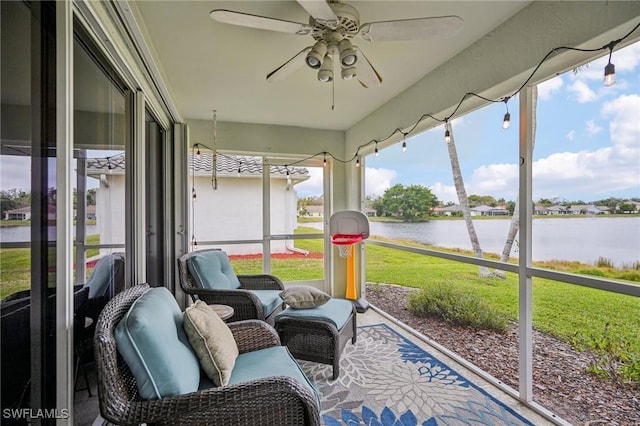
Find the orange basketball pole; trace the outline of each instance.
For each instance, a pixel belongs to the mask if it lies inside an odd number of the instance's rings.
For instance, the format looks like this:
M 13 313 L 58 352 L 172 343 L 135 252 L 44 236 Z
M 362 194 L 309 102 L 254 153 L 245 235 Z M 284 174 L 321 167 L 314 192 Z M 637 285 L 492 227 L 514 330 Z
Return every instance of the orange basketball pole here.
M 348 256 L 346 260 L 347 268 L 346 295 L 345 294 L 346 299 L 357 300 L 357 293 L 355 279 L 355 247 L 351 247 Z

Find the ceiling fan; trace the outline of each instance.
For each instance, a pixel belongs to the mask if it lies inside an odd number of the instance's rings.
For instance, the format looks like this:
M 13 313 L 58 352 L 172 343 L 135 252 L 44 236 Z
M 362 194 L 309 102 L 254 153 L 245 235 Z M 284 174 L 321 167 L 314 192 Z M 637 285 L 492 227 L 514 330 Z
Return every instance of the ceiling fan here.
M 353 7 L 338 0 L 296 0 L 310 15 L 308 24 L 295 22 L 222 9 L 217 9 L 210 12 L 210 17 L 218 22 L 259 29 L 283 32 L 303 36 L 309 35 L 316 41 L 313 45 L 304 48 L 285 63 L 268 74 L 266 78 L 269 82 L 283 80 L 304 65 L 318 71 L 317 77 L 320 82 L 332 82 L 334 77 L 333 57 L 339 59 L 341 70 L 340 75 L 344 80 L 356 79 L 366 88 L 381 85 L 382 78 L 360 49 L 351 42 L 356 36 L 368 42 L 387 41 L 403 41 L 452 36 L 462 28 L 462 19 L 457 16 L 442 16 L 373 22 L 361 24 L 358 11 Z

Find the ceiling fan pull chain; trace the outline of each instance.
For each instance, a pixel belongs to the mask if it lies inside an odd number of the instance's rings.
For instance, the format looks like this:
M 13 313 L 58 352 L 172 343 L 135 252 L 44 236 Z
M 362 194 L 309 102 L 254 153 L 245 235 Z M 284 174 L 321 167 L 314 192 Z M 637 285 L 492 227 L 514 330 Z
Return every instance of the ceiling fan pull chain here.
M 335 79 L 332 79 L 332 104 L 331 109 L 334 110 L 335 110 Z

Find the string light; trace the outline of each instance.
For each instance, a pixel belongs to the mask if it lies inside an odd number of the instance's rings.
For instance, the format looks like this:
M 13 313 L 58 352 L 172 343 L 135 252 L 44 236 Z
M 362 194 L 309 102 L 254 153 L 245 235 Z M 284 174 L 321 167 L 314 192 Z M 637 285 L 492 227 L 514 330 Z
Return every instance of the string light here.
M 327 154 L 326 152 L 324 153 L 323 166 L 326 167 L 327 165 Z
M 507 130 L 510 126 L 510 115 L 507 104 L 508 100 L 524 89 L 544 63 L 555 53 L 562 50 L 578 51 L 583 52 L 595 52 L 607 49 L 609 50 L 609 60 L 605 70 L 605 78 L 604 85 L 609 86 L 615 84 L 615 66 L 611 63 L 611 59 L 614 48 L 621 42 L 626 39 L 640 27 L 640 22 L 625 35 L 619 39 L 612 41 L 606 45 L 599 48 L 590 49 L 586 49 L 562 46 L 551 49 L 538 64 L 519 88 L 510 95 L 501 99 L 496 100 L 488 98 L 473 92 L 469 92 L 464 95 L 456 106 L 451 114 L 444 118 L 439 118 L 427 113 L 423 114 L 409 130 L 405 132 L 397 128 L 388 136 L 380 140 L 371 140 L 359 146 L 354 156 L 349 159 L 342 160 L 327 152 L 317 153 L 291 163 L 284 167 L 303 163 L 322 154 L 324 155 L 323 165 L 327 165 L 327 155 L 331 155 L 333 159 L 339 162 L 344 163 L 356 162 L 356 167 L 360 166 L 359 155 L 359 150 L 364 148 L 372 144 L 376 145 L 374 149 L 374 154 L 378 155 L 377 143 L 389 140 L 397 133 L 402 133 L 403 137 L 402 148 L 402 152 L 406 152 L 407 147 L 406 136 L 411 134 L 425 118 L 430 118 L 438 122 L 447 124 L 449 120 L 453 118 L 464 102 L 466 100 L 471 97 L 476 97 L 490 103 L 504 102 L 507 111 L 503 117 L 502 127 Z M 451 132 L 445 125 L 445 143 L 451 143 Z M 214 149 L 214 160 L 216 155 L 224 155 L 217 153 Z M 215 110 L 214 112 L 214 130 L 215 128 Z M 286 174 L 290 180 L 288 168 Z M 205 147 L 207 145 L 197 144 Z
M 288 167 L 289 166 L 285 166 L 286 172 L 287 182 L 287 186 L 290 186 L 291 184 L 291 178 L 290 173 Z
M 192 198 L 195 203 L 197 196 L 197 194 L 195 188 L 192 188 Z
M 613 51 L 615 45 L 613 41 L 609 46 L 608 46 L 610 50 L 609 54 L 608 63 L 605 67 L 604 72 L 604 86 L 608 87 L 613 85 L 616 81 L 615 70 L 615 66 L 611 63 L 611 59 Z
M 376 140 L 375 147 L 375 148 L 374 152 L 376 157 L 380 156 L 379 155 L 379 151 L 377 146 L 378 142 Z
M 238 166 L 237 175 L 239 176 L 241 173 L 242 161 L 240 161 Z
M 198 161 L 201 160 L 201 153 L 199 147 L 198 148 L 196 153 L 196 157 Z
M 448 124 L 448 119 L 446 119 L 445 122 L 445 130 L 444 139 L 445 143 L 450 143 L 451 141 L 451 135 L 449 130 L 447 126 Z
M 509 97 L 505 97 L 504 101 L 506 110 L 506 112 L 503 118 L 502 128 L 506 130 L 507 129 L 510 127 L 510 114 L 508 110 L 508 103 Z

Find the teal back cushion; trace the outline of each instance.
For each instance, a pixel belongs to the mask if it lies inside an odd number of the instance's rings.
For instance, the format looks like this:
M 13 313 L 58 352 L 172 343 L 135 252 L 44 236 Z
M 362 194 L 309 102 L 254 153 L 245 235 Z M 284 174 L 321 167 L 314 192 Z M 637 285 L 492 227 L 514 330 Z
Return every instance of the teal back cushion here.
M 187 261 L 189 270 L 197 286 L 208 289 L 239 289 L 241 285 L 232 267 L 227 255 L 224 251 L 216 250 L 211 251 L 204 251 L 196 254 Z
M 182 325 L 183 315 L 172 294 L 164 286 L 152 289 L 136 300 L 117 326 L 115 332 L 116 346 L 135 378 L 140 396 L 144 399 L 157 399 L 197 391 L 200 379 L 200 368 L 199 361 L 189 342 Z
M 97 262 L 89 279 L 86 283 L 85 286 L 89 288 L 89 298 L 94 298 L 108 295 L 107 294 L 109 289 L 113 287 L 113 283 L 118 279 L 122 279 L 124 275 L 124 260 L 120 255 L 114 254 L 109 254 L 101 259 Z

